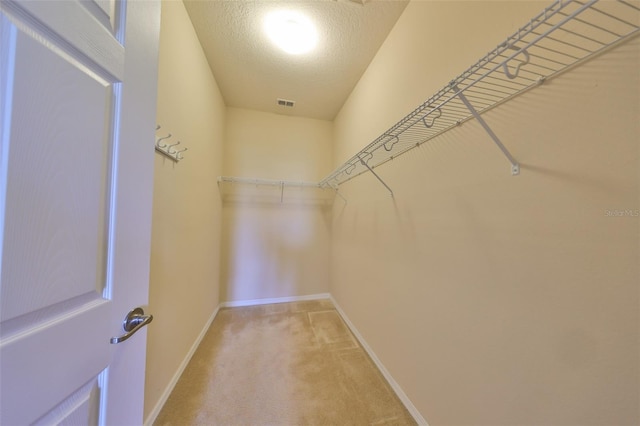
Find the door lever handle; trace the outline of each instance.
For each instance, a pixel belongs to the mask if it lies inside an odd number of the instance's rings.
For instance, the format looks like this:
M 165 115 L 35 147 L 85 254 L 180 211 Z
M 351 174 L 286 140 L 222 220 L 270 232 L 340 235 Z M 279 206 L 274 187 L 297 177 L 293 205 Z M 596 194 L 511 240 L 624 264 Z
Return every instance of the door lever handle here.
M 150 323 L 153 319 L 153 315 L 144 315 L 144 311 L 142 308 L 138 307 L 129 312 L 125 317 L 123 321 L 123 328 L 126 333 L 121 336 L 111 338 L 110 341 L 111 344 L 117 344 L 122 342 L 126 340 L 143 327 Z

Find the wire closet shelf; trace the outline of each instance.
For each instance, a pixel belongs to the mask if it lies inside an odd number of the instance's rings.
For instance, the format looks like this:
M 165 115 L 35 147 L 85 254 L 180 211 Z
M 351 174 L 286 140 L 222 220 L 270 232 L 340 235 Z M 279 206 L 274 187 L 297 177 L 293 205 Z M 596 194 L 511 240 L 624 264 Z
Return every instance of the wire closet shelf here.
M 334 193 L 333 188 L 323 187 L 317 182 L 276 180 L 248 178 L 227 176 L 219 176 L 217 181 L 220 192 L 223 197 L 229 196 L 238 198 L 247 197 L 251 198 L 257 195 L 248 189 L 251 188 L 271 188 L 261 192 L 261 198 L 263 201 L 277 196 L 280 203 L 284 203 L 285 193 L 289 196 L 293 194 L 298 201 L 325 201 L 328 195 L 316 196 L 320 193 Z
M 297 187 L 320 188 L 320 184 L 315 182 L 297 181 L 272 180 L 270 179 L 260 179 L 236 177 L 226 176 L 218 176 L 218 184 L 225 183 L 233 183 L 248 184 L 258 186 L 266 186 L 289 187 Z
M 391 191 L 375 172 L 374 168 L 416 147 L 474 117 L 478 120 L 511 163 L 511 171 L 514 175 L 519 173 L 519 164 L 479 115 L 484 112 L 602 52 L 638 34 L 640 30 L 640 4 L 632 0 L 601 1 L 557 0 L 485 56 L 339 167 L 320 182 L 320 186 L 333 188 L 369 170 Z

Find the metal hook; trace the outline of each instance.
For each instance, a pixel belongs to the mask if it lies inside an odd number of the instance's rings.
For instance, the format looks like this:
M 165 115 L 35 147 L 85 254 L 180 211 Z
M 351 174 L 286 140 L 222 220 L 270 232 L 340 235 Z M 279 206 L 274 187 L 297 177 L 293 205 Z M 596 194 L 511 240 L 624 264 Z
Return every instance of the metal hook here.
M 356 165 L 352 163 L 352 165 L 351 163 L 347 169 L 345 169 L 345 173 L 348 175 L 350 175 L 354 169 L 355 169 Z
M 425 127 L 429 128 L 433 127 L 434 123 L 435 123 L 436 119 L 440 118 L 442 114 L 442 112 L 440 108 L 436 108 L 425 115 L 426 116 L 422 118 L 423 124 L 424 122 Z M 437 111 L 437 115 L 434 115 L 431 121 L 431 123 L 427 123 L 426 119 L 428 115 L 432 113 L 433 111 Z
M 185 148 L 181 150 L 175 152 L 176 156 L 177 159 L 179 160 L 183 159 L 183 155 L 182 157 L 181 153 L 188 150 L 188 148 Z
M 176 143 L 172 144 L 166 146 L 167 150 L 167 153 L 171 154 L 175 154 L 177 152 L 173 151 L 172 153 L 171 148 L 174 146 L 176 146 L 180 144 L 182 142 L 178 141 Z
M 521 67 L 528 64 L 530 60 L 530 57 L 526 49 L 519 52 L 524 55 L 524 60 L 519 61 L 515 68 L 513 75 L 509 69 L 508 65 L 508 61 L 503 63 L 503 69 L 505 74 L 509 79 L 513 79 L 517 78 Z M 521 50 L 516 47 L 510 44 L 509 48 L 515 50 Z
M 360 160 L 365 162 L 366 163 L 373 158 L 373 153 L 365 152 L 364 151 L 364 155 L 361 159 L 361 157 L 359 157 Z
M 393 148 L 393 146 L 399 142 L 399 140 L 398 136 L 392 135 L 386 135 L 389 137 L 393 138 L 391 144 L 388 148 L 386 144 L 390 142 L 388 141 L 382 145 L 387 152 L 390 152 Z
M 168 146 L 165 144 L 161 145 L 160 142 L 161 141 L 165 139 L 167 139 L 171 137 L 172 135 L 170 132 L 167 136 L 156 139 L 156 146 L 159 148 L 165 148 Z

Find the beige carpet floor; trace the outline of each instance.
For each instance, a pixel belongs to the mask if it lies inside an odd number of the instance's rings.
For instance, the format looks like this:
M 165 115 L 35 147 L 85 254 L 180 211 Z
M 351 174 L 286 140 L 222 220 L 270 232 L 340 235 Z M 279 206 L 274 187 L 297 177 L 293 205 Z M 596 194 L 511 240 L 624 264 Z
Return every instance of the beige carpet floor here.
M 415 422 L 366 353 L 349 331 L 329 299 L 245 307 L 221 309 L 158 417 L 155 425 L 388 425 L 415 425 Z

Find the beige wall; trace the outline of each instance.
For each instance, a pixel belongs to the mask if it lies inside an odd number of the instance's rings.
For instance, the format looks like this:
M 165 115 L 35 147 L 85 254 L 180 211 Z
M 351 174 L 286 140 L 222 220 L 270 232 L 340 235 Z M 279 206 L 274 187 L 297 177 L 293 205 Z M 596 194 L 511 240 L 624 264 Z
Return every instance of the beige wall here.
M 157 119 L 162 128 L 158 133 L 171 132 L 188 150 L 178 165 L 156 153 L 155 170 L 149 311 L 154 315 L 154 321 L 148 328 L 148 338 L 145 407 L 145 419 L 154 410 L 186 356 L 218 305 L 221 203 L 215 187 L 215 179 L 221 172 L 225 109 L 223 101 L 182 2 L 163 2 L 160 46 Z
M 349 203 L 335 202 L 333 214 L 330 291 L 405 392 L 431 425 L 492 424 L 635 424 L 639 423 L 638 301 L 640 220 L 637 216 L 609 217 L 607 210 L 640 210 L 639 158 L 640 130 L 640 39 L 636 39 L 489 112 L 484 117 L 522 165 L 521 176 L 511 177 L 508 163 L 477 123 L 472 121 L 376 169 L 395 192 L 395 200 L 372 176 L 362 175 L 340 187 Z M 411 2 L 335 121 L 335 161 L 348 158 L 515 30 L 545 5 L 538 2 Z
M 257 187 L 225 184 L 220 187 L 225 200 L 223 208 L 221 301 L 233 301 L 308 295 L 327 292 L 329 283 L 328 265 L 329 260 L 331 208 L 311 189 L 285 188 L 283 197 L 279 188 Z M 230 176 L 279 180 L 317 182 L 331 170 L 332 122 L 294 117 L 228 107 L 226 127 L 224 174 Z
M 607 210 L 640 210 L 639 140 L 640 130 L 640 39 L 628 43 L 486 114 L 485 118 L 523 166 L 521 176 L 510 177 L 508 163 L 476 122 L 469 122 L 377 169 L 396 194 L 393 200 L 373 176 L 363 175 L 340 187 L 349 203 L 337 199 L 331 212 L 323 197 L 306 190 L 286 190 L 281 203 L 279 190 L 223 186 L 223 198 L 213 184 L 218 175 L 317 182 L 341 161 L 355 153 L 542 9 L 541 2 L 431 2 L 411 2 L 334 123 L 225 107 L 181 2 L 163 3 L 158 106 L 158 122 L 190 148 L 179 165 L 156 156 L 150 307 L 155 319 L 149 329 L 145 418 L 151 413 L 219 301 L 233 301 L 331 292 L 390 372 L 430 424 L 638 424 L 638 301 L 640 225 L 637 217 L 608 217 Z

